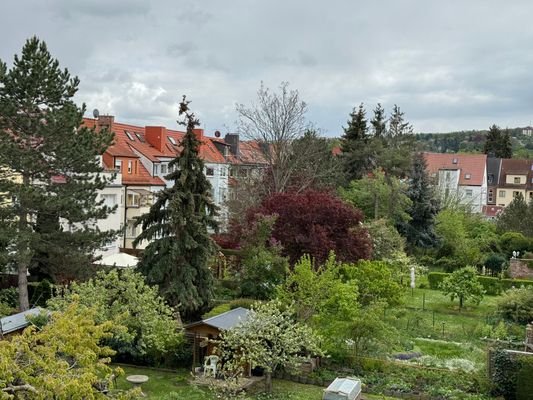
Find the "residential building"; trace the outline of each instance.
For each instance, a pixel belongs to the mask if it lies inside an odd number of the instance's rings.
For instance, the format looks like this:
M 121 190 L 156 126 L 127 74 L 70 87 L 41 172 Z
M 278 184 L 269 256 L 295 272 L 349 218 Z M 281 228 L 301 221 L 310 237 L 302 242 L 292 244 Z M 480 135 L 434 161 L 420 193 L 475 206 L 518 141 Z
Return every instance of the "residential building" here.
M 423 153 L 427 164 L 427 170 L 430 177 L 438 189 L 439 194 L 444 202 L 453 201 L 470 207 L 473 212 L 481 213 L 487 202 L 487 156 L 483 154 L 466 154 L 432 153 Z
M 527 202 L 533 199 L 533 160 L 517 159 L 501 159 L 496 198 L 496 206 L 505 207 L 511 203 L 513 199 L 521 195 Z

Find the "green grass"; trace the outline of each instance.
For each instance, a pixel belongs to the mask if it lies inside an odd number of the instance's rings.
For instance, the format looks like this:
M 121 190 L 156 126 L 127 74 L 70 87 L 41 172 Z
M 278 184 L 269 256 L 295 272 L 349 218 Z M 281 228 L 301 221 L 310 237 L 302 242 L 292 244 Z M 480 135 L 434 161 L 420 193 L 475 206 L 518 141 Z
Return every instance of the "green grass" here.
M 149 381 L 142 385 L 142 390 L 146 395 L 145 399 L 172 400 L 184 399 L 189 400 L 210 400 L 215 399 L 207 389 L 199 388 L 189 383 L 190 372 L 182 369 L 172 372 L 168 372 L 138 367 L 122 366 L 125 374 L 117 379 L 117 388 L 123 390 L 131 389 L 132 385 L 125 380 L 126 376 L 131 375 L 145 375 L 149 376 Z M 324 387 L 302 384 L 281 380 L 275 379 L 273 383 L 274 393 L 272 400 L 278 399 L 287 400 L 321 400 Z M 372 400 L 385 399 L 393 399 L 389 397 L 370 395 L 365 394 L 362 398 Z M 252 400 L 257 398 L 257 394 L 253 394 L 247 399 Z

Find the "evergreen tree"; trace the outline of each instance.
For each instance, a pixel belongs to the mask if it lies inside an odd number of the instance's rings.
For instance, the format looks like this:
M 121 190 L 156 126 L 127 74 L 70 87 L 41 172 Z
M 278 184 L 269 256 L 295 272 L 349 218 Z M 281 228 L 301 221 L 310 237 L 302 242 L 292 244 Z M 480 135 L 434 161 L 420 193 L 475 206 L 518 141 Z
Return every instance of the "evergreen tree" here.
M 484 153 L 491 157 L 502 158 L 512 158 L 512 146 L 511 139 L 509 131 L 503 132 L 497 125 L 493 124 L 489 129 L 483 149 Z
M 180 104 L 179 115 L 185 115 L 185 120 L 178 123 L 186 127 L 186 133 L 181 143 L 182 152 L 169 163 L 170 173 L 164 178 L 173 182 L 172 187 L 167 187 L 159 193 L 149 212 L 138 219 L 135 225 L 142 225 L 143 232 L 134 240 L 134 247 L 144 240 L 150 241 L 144 252 L 139 268 L 147 278 L 148 283 L 158 285 L 162 296 L 173 306 L 178 306 L 181 314 L 187 319 L 196 316 L 204 310 L 212 298 L 213 279 L 208 263 L 214 249 L 214 244 L 208 232 L 208 228 L 217 229 L 216 217 L 216 208 L 211 197 L 211 186 L 204 173 L 204 164 L 198 153 L 200 144 L 193 130 L 199 125 L 199 121 L 189 110 L 189 103 L 184 97 Z
M 366 112 L 362 102 L 356 112 L 355 107 L 349 116 L 348 125 L 344 130 L 344 134 L 341 140 L 342 160 L 342 165 L 345 176 L 348 182 L 355 179 L 359 179 L 372 169 L 370 166 L 371 162 L 368 143 L 368 129 L 366 117 Z
M 373 133 L 375 137 L 383 137 L 386 133 L 386 126 L 385 111 L 379 102 L 374 110 L 374 116 L 372 120 L 371 119 L 371 124 L 373 128 Z
M 434 230 L 434 223 L 435 217 L 438 211 L 438 205 L 426 171 L 426 163 L 422 153 L 417 153 L 414 158 L 408 191 L 407 194 L 412 203 L 408 210 L 411 219 L 405 223 L 399 224 L 398 229 L 406 238 L 409 245 L 413 247 L 433 247 L 436 243 L 436 236 Z
M 388 136 L 395 137 L 402 135 L 409 134 L 413 134 L 413 128 L 409 123 L 404 120 L 404 114 L 396 104 L 393 107 L 393 111 L 389 120 L 389 125 Z
M 50 240 L 58 240 L 53 244 L 61 246 L 61 253 L 66 256 L 74 255 L 88 267 L 94 249 L 100 247 L 113 233 L 98 232 L 93 225 L 94 220 L 105 218 L 111 210 L 96 199 L 98 191 L 104 188 L 108 178 L 103 175 L 100 157 L 113 140 L 112 135 L 104 131 L 97 134 L 92 130 L 81 126 L 86 105 L 79 107 L 72 101 L 80 83 L 77 77 L 72 77 L 67 70 L 60 70 L 58 61 L 52 58 L 45 43 L 33 36 L 23 47 L 21 56 L 16 55 L 11 70 L 0 60 L 0 174 L 1 212 L 0 239 L 9 238 L 4 257 L 18 270 L 19 301 L 21 310 L 28 309 L 27 272 L 33 258 L 49 245 Z M 37 220 L 40 215 L 42 220 L 52 217 L 69 225 L 71 229 L 64 231 L 56 228 L 57 235 L 47 236 L 37 225 Z

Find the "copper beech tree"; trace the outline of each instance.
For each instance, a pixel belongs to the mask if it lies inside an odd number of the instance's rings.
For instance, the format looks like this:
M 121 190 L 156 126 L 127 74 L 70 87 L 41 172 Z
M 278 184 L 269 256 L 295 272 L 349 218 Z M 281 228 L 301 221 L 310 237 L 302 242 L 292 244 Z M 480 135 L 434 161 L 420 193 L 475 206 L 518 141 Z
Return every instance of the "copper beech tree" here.
M 362 259 L 368 259 L 371 255 L 372 244 L 367 231 L 361 224 L 363 220 L 363 213 L 358 209 L 329 193 L 310 190 L 302 193 L 277 193 L 270 196 L 263 201 L 260 206 L 249 211 L 248 218 L 250 223 L 255 221 L 259 215 L 277 215 L 272 234 L 272 238 L 281 243 L 284 255 L 288 256 L 292 266 L 303 254 L 308 254 L 320 263 L 326 260 L 330 251 L 334 251 L 339 261 L 353 262 Z

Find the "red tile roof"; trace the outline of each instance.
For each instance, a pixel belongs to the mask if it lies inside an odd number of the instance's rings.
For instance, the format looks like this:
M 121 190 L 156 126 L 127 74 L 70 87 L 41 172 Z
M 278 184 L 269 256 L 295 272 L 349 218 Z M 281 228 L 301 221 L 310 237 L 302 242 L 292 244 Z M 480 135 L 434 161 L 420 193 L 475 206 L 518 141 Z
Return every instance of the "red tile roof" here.
M 501 159 L 500 181 L 498 186 L 503 187 L 514 187 L 518 188 L 526 186 L 528 188 L 532 188 L 533 178 L 533 164 L 532 160 L 522 159 Z M 525 185 L 523 184 L 506 183 L 506 175 L 526 175 L 526 181 Z
M 484 184 L 487 156 L 484 154 L 461 154 L 439 153 L 432 153 L 426 152 L 424 155 L 427 165 L 427 170 L 430 175 L 436 173 L 440 170 L 459 170 L 460 174 L 459 185 L 474 186 L 480 186 Z M 469 179 L 466 178 L 467 174 L 471 175 Z
M 498 216 L 498 215 L 504 208 L 503 206 L 489 205 L 483 205 L 482 209 L 482 213 L 487 217 L 489 217 L 493 218 Z
M 152 176 L 139 160 L 138 167 L 138 174 L 122 174 L 122 183 L 126 185 L 151 186 L 166 186 L 165 182 L 161 178 Z

